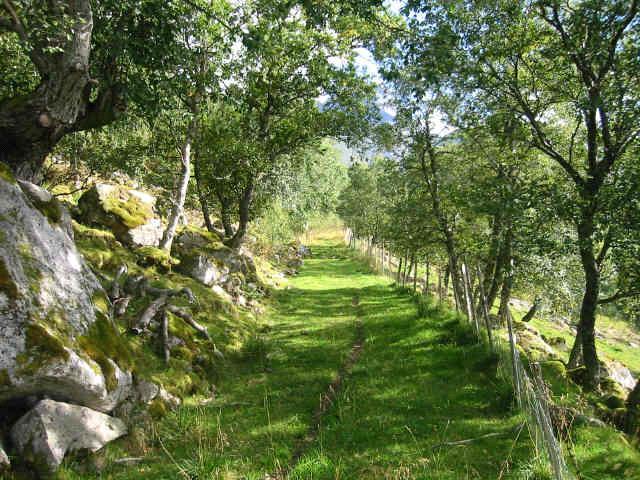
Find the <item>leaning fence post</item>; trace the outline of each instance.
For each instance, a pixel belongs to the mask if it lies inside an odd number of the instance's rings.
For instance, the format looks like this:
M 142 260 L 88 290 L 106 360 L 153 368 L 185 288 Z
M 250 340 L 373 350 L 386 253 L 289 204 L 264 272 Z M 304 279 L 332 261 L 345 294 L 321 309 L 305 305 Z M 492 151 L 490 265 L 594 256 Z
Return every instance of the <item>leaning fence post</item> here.
M 494 352 L 494 346 L 492 334 L 490 325 L 489 316 L 489 307 L 487 304 L 487 299 L 485 295 L 483 284 L 483 280 L 482 273 L 479 266 L 477 268 L 477 272 L 479 283 L 480 292 L 482 303 L 484 318 L 486 326 L 490 348 Z
M 513 328 L 512 315 L 507 305 L 506 312 L 507 322 L 512 364 L 512 373 L 514 378 L 514 382 L 515 392 L 519 407 L 522 405 L 521 390 L 520 380 L 517 366 L 516 362 L 518 361 L 517 355 L 515 334 L 514 336 Z

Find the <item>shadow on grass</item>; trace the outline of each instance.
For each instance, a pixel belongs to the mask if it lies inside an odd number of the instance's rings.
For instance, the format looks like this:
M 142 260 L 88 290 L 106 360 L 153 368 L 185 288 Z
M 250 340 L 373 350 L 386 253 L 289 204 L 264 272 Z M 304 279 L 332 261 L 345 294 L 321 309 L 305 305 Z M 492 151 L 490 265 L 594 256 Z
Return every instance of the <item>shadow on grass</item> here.
M 149 440 L 146 461 L 135 470 L 112 466 L 103 472 L 103 478 L 236 478 L 259 479 L 289 462 L 298 438 L 306 433 L 320 396 L 333 379 L 354 340 L 356 312 L 363 322 L 366 341 L 363 353 L 323 425 L 318 440 L 294 470 L 290 478 L 318 479 L 429 479 L 496 478 L 503 461 L 510 456 L 515 463 L 529 458 L 529 445 L 524 435 L 514 446 L 513 437 L 495 438 L 461 447 L 432 449 L 438 443 L 512 429 L 521 419 L 512 413 L 496 394 L 495 379 L 486 376 L 474 366 L 486 355 L 480 346 L 459 347 L 441 342 L 450 316 L 441 312 L 427 319 L 418 319 L 414 300 L 404 292 L 394 289 L 385 278 L 371 274 L 370 268 L 354 258 L 345 247 L 326 242 L 312 247 L 313 256 L 307 259 L 301 273 L 291 280 L 290 288 L 277 292 L 270 316 L 272 327 L 264 339 L 260 361 L 253 357 L 226 363 L 216 399 L 200 406 L 195 398 L 161 422 L 155 439 Z

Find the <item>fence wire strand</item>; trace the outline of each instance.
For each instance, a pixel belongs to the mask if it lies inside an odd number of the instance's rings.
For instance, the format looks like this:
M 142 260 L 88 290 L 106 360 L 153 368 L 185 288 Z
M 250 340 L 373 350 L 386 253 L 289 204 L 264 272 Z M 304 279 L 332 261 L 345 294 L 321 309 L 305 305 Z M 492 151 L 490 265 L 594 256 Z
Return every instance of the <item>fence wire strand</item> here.
M 530 369 L 525 366 L 516 343 L 516 338 L 509 319 L 509 336 L 492 335 L 491 343 L 486 335 L 478 335 L 479 339 L 495 351 L 499 358 L 499 374 L 512 385 L 515 394 L 518 407 L 524 415 L 529 433 L 535 449 L 535 459 L 547 467 L 554 480 L 570 480 L 574 479 L 566 463 L 562 445 L 554 431 L 551 415 L 551 398 L 544 382 L 539 364 L 529 361 Z M 374 268 L 394 281 L 396 275 L 393 270 L 394 263 L 389 252 L 381 251 L 368 239 L 359 239 L 348 227 L 345 231 L 345 243 L 362 254 L 374 263 Z M 468 318 L 475 332 L 479 332 L 476 318 Z

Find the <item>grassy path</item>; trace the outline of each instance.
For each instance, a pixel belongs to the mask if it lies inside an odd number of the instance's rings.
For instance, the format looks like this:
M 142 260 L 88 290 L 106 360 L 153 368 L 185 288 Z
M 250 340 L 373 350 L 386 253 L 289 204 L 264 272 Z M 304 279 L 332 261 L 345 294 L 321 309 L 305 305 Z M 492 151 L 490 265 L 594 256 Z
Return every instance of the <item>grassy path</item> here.
M 514 446 L 513 435 L 482 440 L 461 447 L 431 448 L 438 443 L 474 437 L 493 432 L 508 432 L 522 420 L 511 412 L 505 395 L 497 393 L 495 380 L 481 373 L 486 369 L 486 356 L 476 345 L 455 346 L 450 317 L 436 311 L 426 319 L 417 319 L 416 306 L 410 296 L 393 288 L 385 278 L 372 274 L 367 266 L 355 258 L 335 239 L 320 241 L 312 246 L 313 255 L 286 289 L 277 293 L 269 317 L 269 327 L 250 344 L 243 357 L 227 364 L 215 401 L 200 405 L 194 398 L 162 421 L 143 462 L 134 467 L 112 466 L 102 471 L 102 478 L 125 479 L 231 479 L 264 480 L 269 474 L 291 468 L 290 479 L 497 479 L 509 454 L 516 464 L 523 465 L 529 456 L 526 434 Z M 340 394 L 322 416 L 321 427 L 309 437 L 322 396 L 350 356 L 358 335 L 357 320 L 361 320 L 364 343 L 360 357 L 341 384 Z M 108 454 L 115 459 L 124 454 L 112 448 Z
M 411 295 L 394 288 L 387 280 L 374 274 L 335 238 L 317 241 L 300 274 L 291 280 L 289 287 L 276 293 L 264 328 L 237 358 L 228 359 L 220 373 L 219 390 L 213 402 L 193 397 L 159 423 L 153 438 L 133 434 L 107 447 L 99 477 L 105 479 L 274 480 L 428 480 L 495 479 L 540 480 L 551 478 L 530 465 L 531 445 L 525 428 L 516 442 L 514 437 L 522 418 L 512 410 L 510 390 L 490 374 L 492 359 L 460 330 L 450 313 L 434 309 L 421 319 Z M 640 457 L 613 429 L 579 429 L 576 452 L 584 480 L 635 478 Z M 70 459 L 58 478 L 70 480 L 96 479 L 96 471 L 79 471 Z M 116 465 L 112 460 L 133 455 L 144 457 L 140 463 Z M 442 445 L 466 439 L 479 439 L 463 445 Z M 336 392 L 326 396 L 329 386 Z

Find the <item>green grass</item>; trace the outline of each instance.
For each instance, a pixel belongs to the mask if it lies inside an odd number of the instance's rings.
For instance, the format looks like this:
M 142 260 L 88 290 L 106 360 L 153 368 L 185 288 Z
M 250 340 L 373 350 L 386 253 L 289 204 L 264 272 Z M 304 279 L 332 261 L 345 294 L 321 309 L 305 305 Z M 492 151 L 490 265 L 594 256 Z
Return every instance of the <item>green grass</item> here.
M 366 340 L 363 353 L 323 422 L 318 437 L 312 441 L 289 476 L 291 480 L 356 479 L 549 479 L 537 471 L 526 427 L 516 441 L 514 430 L 523 420 L 513 408 L 510 389 L 490 372 L 491 358 L 481 346 L 471 343 L 452 312 L 437 308 L 423 308 L 424 319 L 417 314 L 416 302 L 406 290 L 397 289 L 386 279 L 375 274 L 334 238 L 317 240 L 300 274 L 290 280 L 288 287 L 277 291 L 262 328 L 226 361 L 218 380 L 216 398 L 204 404 L 197 395 L 155 425 L 154 433 L 135 442 L 135 435 L 110 445 L 93 463 L 99 465 L 102 479 L 264 479 L 266 474 L 288 464 L 301 437 L 305 435 L 321 395 L 347 357 L 356 333 L 356 318 L 362 319 Z M 612 429 L 583 429 L 576 432 L 576 460 L 584 479 L 632 478 L 640 471 L 638 454 Z M 61 471 L 60 479 L 91 479 L 98 475 L 90 468 L 81 473 L 78 463 L 71 458 Z M 133 455 L 145 456 L 143 462 L 134 467 L 114 465 L 110 460 Z M 499 432 L 506 435 L 478 440 L 465 445 L 435 447 L 440 444 Z M 360 305 L 351 305 L 356 294 Z

